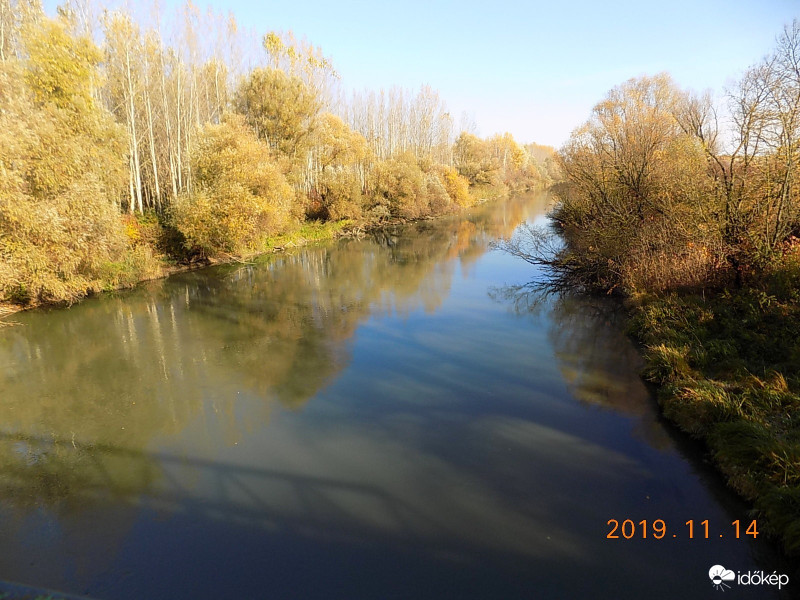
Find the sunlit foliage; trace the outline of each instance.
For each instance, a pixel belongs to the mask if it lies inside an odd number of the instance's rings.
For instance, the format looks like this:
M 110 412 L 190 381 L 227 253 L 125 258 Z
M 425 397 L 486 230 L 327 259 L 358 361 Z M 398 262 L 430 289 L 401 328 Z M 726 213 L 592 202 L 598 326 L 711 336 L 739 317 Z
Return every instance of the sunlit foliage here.
M 231 116 L 219 125 L 209 125 L 202 131 L 192 162 L 195 178 L 195 188 L 177 199 L 172 212 L 175 226 L 185 236 L 188 248 L 209 255 L 220 253 L 245 253 L 259 250 L 264 239 L 285 228 L 290 217 L 292 192 L 284 176 L 271 158 L 266 148 L 244 124 L 240 118 Z
M 42 300 L 70 300 L 91 291 L 137 279 L 150 269 L 148 250 L 130 253 L 119 217 L 118 199 L 124 178 L 123 134 L 108 113 L 91 96 L 100 54 L 88 39 L 71 37 L 62 22 L 43 19 L 39 28 L 27 31 L 23 41 L 27 60 L 10 59 L 0 63 L 0 257 L 0 295 L 24 302 Z
M 0 0 L 0 301 L 32 302 L 75 299 L 92 291 L 126 285 L 162 272 L 154 255 L 181 262 L 265 251 L 272 235 L 289 235 L 306 220 L 355 220 L 359 226 L 442 214 L 506 192 L 547 182 L 541 175 L 543 159 L 535 159 L 507 133 L 485 141 L 469 134 L 457 145 L 453 118 L 437 92 L 430 87 L 353 95 L 348 102 L 338 88 L 338 75 L 322 50 L 288 32 L 270 32 L 260 39 L 240 29 L 234 18 L 200 11 L 189 1 L 167 20 L 155 5 L 150 13 L 106 6 L 92 0 L 67 0 L 58 9 L 58 20 L 46 19 L 40 0 Z
M 709 214 L 708 195 L 709 182 L 702 148 L 678 126 L 674 114 L 681 101 L 681 92 L 666 75 L 633 79 L 612 90 L 605 100 L 595 106 L 590 120 L 575 131 L 560 153 L 560 165 L 568 184 L 560 191 L 561 201 L 555 215 L 565 228 L 570 244 L 561 257 L 576 277 L 585 283 L 607 288 L 659 288 L 701 283 L 709 276 L 715 260 L 713 252 L 720 244 L 719 228 L 703 218 Z
M 746 72 L 727 94 L 727 107 L 716 107 L 710 97 L 680 90 L 664 75 L 633 79 L 611 91 L 594 109 L 590 120 L 575 131 L 560 153 L 560 166 L 566 180 L 556 214 L 571 241 L 560 260 L 585 283 L 607 289 L 620 287 L 632 292 L 723 285 L 730 281 L 741 287 L 746 277 L 770 270 L 800 232 L 800 206 L 797 176 L 800 159 L 800 57 L 800 24 L 796 21 L 779 35 L 776 49 Z M 725 128 L 717 116 L 726 111 L 730 116 L 730 128 Z
M 245 117 L 247 123 L 255 132 L 258 137 L 266 142 L 272 150 L 295 157 L 306 148 L 309 136 L 320 108 L 319 100 L 301 79 L 274 68 L 260 69 L 254 70 L 238 90 L 235 102 L 236 110 Z

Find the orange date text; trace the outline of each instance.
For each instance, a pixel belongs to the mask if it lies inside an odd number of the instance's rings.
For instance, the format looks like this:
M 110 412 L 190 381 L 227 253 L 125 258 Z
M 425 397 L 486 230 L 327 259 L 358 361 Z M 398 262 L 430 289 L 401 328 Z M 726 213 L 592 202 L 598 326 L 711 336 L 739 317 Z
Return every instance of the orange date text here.
M 729 524 L 711 525 L 708 519 L 700 521 L 692 519 L 682 523 L 668 525 L 664 519 L 646 520 L 636 521 L 632 519 L 608 519 L 607 539 L 670 539 L 707 539 L 718 538 L 739 539 L 749 537 L 755 539 L 758 535 L 757 520 L 748 521 L 735 520 Z

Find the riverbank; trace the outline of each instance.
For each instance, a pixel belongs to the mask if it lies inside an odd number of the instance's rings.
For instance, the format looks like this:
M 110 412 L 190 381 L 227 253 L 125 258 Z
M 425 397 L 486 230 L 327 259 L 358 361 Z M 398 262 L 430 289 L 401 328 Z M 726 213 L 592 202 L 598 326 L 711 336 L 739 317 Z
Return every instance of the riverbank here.
M 128 289 L 146 281 L 168 277 L 174 274 L 214 265 L 248 261 L 261 256 L 311 244 L 321 243 L 350 235 L 357 235 L 372 229 L 364 224 L 358 224 L 351 220 L 344 220 L 335 222 L 307 222 L 294 229 L 269 238 L 260 250 L 238 255 L 220 255 L 187 261 L 179 261 L 164 254 L 154 257 L 152 268 L 136 271 L 129 277 L 119 277 L 116 281 L 110 280 L 100 289 L 89 289 L 77 301 L 103 293 Z M 14 324 L 6 319 L 20 311 L 46 306 L 69 306 L 76 301 L 32 301 L 27 303 L 0 302 L 0 328 Z M 145 241 L 142 245 L 150 252 L 159 244 L 154 241 Z
M 143 282 L 166 277 L 179 273 L 215 265 L 251 261 L 264 256 L 310 245 L 325 243 L 342 237 L 357 237 L 386 228 L 417 221 L 441 218 L 454 214 L 450 212 L 431 216 L 425 216 L 414 219 L 400 217 L 378 220 L 362 220 L 346 219 L 335 221 L 310 221 L 300 224 L 295 228 L 267 238 L 261 247 L 241 254 L 226 254 L 180 259 L 173 257 L 179 252 L 169 247 L 175 243 L 169 239 L 173 232 L 159 224 L 154 218 L 147 216 L 140 219 L 131 217 L 126 226 L 128 234 L 138 246 L 138 250 L 149 256 L 147 268 L 127 268 L 124 264 L 108 270 L 114 274 L 103 285 L 90 288 L 76 300 L 31 301 L 26 303 L 0 302 L 0 328 L 15 324 L 8 318 L 20 311 L 47 306 L 69 306 L 86 298 L 109 292 L 133 288 Z M 506 197 L 507 193 L 497 190 L 494 196 L 479 199 L 458 210 L 462 211 L 488 201 Z
M 116 12 L 106 25 L 108 60 L 100 61 L 103 51 L 79 33 L 66 15 L 51 19 L 35 7 L 28 11 L 12 8 L 7 15 L 15 25 L 2 36 L 12 48 L 0 63 L 0 149 L 0 301 L 26 306 L 77 301 L 84 297 L 165 275 L 177 266 L 266 252 L 270 237 L 294 234 L 305 221 L 340 222 L 345 219 L 380 223 L 394 218 L 412 219 L 449 213 L 474 203 L 485 190 L 526 190 L 553 181 L 552 148 L 531 144 L 522 147 L 508 133 L 484 139 L 454 129 L 450 114 L 430 87 L 416 96 L 404 90 L 393 98 L 391 143 L 381 129 L 388 123 L 385 110 L 355 100 L 358 110 L 340 102 L 338 113 L 364 116 L 347 122 L 324 108 L 331 106 L 325 87 L 309 83 L 331 65 L 273 32 L 264 37 L 266 46 L 290 59 L 285 66 L 271 60 L 244 71 L 233 86 L 215 76 L 215 99 L 200 110 L 200 102 L 181 95 L 159 107 L 155 96 L 166 99 L 166 89 L 197 90 L 204 86 L 179 69 L 167 75 L 127 66 L 128 91 L 139 86 L 144 75 L 161 83 L 161 92 L 141 90 L 126 100 L 115 97 L 117 89 L 98 92 L 98 82 L 114 80 L 120 41 L 135 21 L 134 16 Z M 150 65 L 169 63 L 167 56 L 182 50 L 156 47 Z M 145 41 L 139 30 L 129 40 L 134 46 Z M 148 136 L 138 122 L 146 113 Z M 297 60 L 312 69 L 296 72 Z
M 492 250 L 491 242 L 511 235 L 519 223 L 541 221 L 550 199 L 533 195 L 363 237 L 254 260 L 255 265 L 200 269 L 62 310 L 37 310 L 16 316 L 25 325 L 2 332 L 2 506 L 4 577 L 71 593 L 118 599 L 201 597 L 321 597 L 334 588 L 353 600 L 379 597 L 386 581 L 397 589 L 396 572 L 411 573 L 398 595 L 417 598 L 422 581 L 428 596 L 529 598 L 531 589 L 557 590 L 562 597 L 645 598 L 657 588 L 683 600 L 708 599 L 707 558 L 737 570 L 787 573 L 764 537 L 730 540 L 731 521 L 748 519 L 745 507 L 667 429 L 638 373 L 641 362 L 607 302 L 547 301 L 537 315 L 499 290 L 530 278 L 528 264 Z M 636 538 L 608 539 L 610 519 L 636 519 Z M 660 518 L 668 527 L 664 539 L 642 538 L 640 520 Z M 709 519 L 714 537 L 690 540 L 685 521 Z M 76 581 L 74 565 L 87 565 Z
M 664 415 L 689 434 L 704 441 L 715 463 L 736 491 L 753 503 L 758 519 L 758 534 L 768 533 L 779 539 L 788 554 L 800 554 L 800 341 L 796 332 L 800 331 L 800 269 L 785 268 L 746 287 L 735 290 L 727 289 L 714 294 L 668 294 L 640 297 L 632 306 L 631 334 L 644 345 L 646 364 L 645 377 L 659 387 L 658 398 Z
M 718 110 L 711 98 L 679 87 L 665 74 L 632 78 L 609 91 L 562 148 L 557 159 L 564 175 L 553 215 L 565 244 L 552 246 L 552 237 L 542 233 L 514 247 L 523 258 L 527 249 L 535 254 L 529 261 L 549 264 L 566 279 L 586 289 L 623 295 L 634 302 L 633 334 L 645 345 L 648 378 L 660 387 L 659 398 L 664 414 L 688 433 L 704 441 L 714 461 L 734 488 L 753 503 L 761 532 L 772 531 L 789 553 L 800 554 L 800 349 L 800 209 L 794 131 L 786 125 L 797 121 L 777 99 L 798 93 L 791 78 L 761 79 L 779 65 L 793 64 L 800 28 L 784 29 L 773 52 L 752 67 L 726 98 L 737 109 L 753 110 L 752 89 L 770 89 L 776 92 L 758 101 L 758 117 L 748 111 L 731 129 L 718 129 L 712 117 Z

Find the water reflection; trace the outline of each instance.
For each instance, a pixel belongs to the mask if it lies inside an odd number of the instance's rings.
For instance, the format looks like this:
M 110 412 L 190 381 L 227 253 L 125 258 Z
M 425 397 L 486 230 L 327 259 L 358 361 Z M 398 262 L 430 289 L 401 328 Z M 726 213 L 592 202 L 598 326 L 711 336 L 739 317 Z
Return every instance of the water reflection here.
M 489 243 L 542 212 L 546 197 L 483 207 L 468 216 L 422 223 L 332 245 L 274 257 L 255 265 L 234 265 L 188 273 L 69 309 L 19 315 L 24 326 L 0 331 L 0 577 L 105 598 L 242 597 L 363 598 L 387 597 L 537 597 L 644 597 L 651 589 L 676 589 L 670 570 L 653 571 L 652 564 L 704 564 L 701 548 L 677 540 L 671 548 L 640 540 L 609 547 L 602 528 L 610 516 L 727 522 L 731 520 L 665 440 L 636 371 L 636 355 L 604 308 L 566 296 L 524 295 L 521 288 L 497 288 L 494 302 L 485 295 L 489 285 L 528 279 L 529 268 L 489 249 Z M 747 549 L 708 540 L 717 563 L 746 565 Z M 682 584 L 673 596 L 701 596 L 700 591 Z
M 214 420 L 223 424 L 221 435 L 227 445 L 237 444 L 244 433 L 268 422 L 274 404 L 297 410 L 335 378 L 349 362 L 349 341 L 360 323 L 374 314 L 408 314 L 418 307 L 433 312 L 447 295 L 455 267 L 469 265 L 485 252 L 490 239 L 509 233 L 538 206 L 529 200 L 510 203 L 500 211 L 484 209 L 448 222 L 422 223 L 402 231 L 380 231 L 365 241 L 345 241 L 333 247 L 314 248 L 268 260 L 266 264 L 224 267 L 179 275 L 112 298 L 86 302 L 69 310 L 37 311 L 20 315 L 21 326 L 0 331 L 0 421 L 7 436 L 0 441 L 0 477 L 14 482 L 14 502 L 49 503 L 69 497 L 78 486 L 96 487 L 94 466 L 112 460 L 107 452 L 90 450 L 111 447 L 139 454 L 155 439 L 175 436 L 193 422 Z M 140 460 L 137 469 L 120 468 L 119 463 L 102 466 L 119 477 L 108 484 L 113 494 L 143 492 L 161 477 Z M 258 398 L 243 415 L 239 400 L 244 393 Z M 136 473 L 134 480 L 122 481 L 129 473 Z
M 656 448 L 668 448 L 672 440 L 659 418 L 657 408 L 650 391 L 639 376 L 644 364 L 640 353 L 625 332 L 626 318 L 624 307 L 612 300 L 582 295 L 563 289 L 550 287 L 546 281 L 535 279 L 525 284 L 499 287 L 490 290 L 490 296 L 496 301 L 507 304 L 517 315 L 540 319 L 547 324 L 548 336 L 564 382 L 568 385 L 572 396 L 585 404 L 612 410 L 638 418 L 636 432 Z

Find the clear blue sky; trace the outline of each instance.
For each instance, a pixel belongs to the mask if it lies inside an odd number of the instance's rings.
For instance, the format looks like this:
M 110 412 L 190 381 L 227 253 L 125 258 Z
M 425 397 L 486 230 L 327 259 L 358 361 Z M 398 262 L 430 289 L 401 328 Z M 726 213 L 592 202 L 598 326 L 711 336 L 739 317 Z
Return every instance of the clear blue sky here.
M 633 76 L 668 71 L 681 86 L 722 91 L 725 84 L 772 49 L 782 27 L 800 14 L 800 0 L 679 0 L 660 2 L 625 0 L 476 1 L 446 2 L 414 0 L 392 3 L 379 0 L 277 0 L 194 0 L 201 8 L 210 5 L 220 12 L 233 12 L 239 22 L 261 32 L 290 29 L 319 46 L 331 57 L 346 87 L 358 89 L 428 84 L 437 89 L 456 117 L 464 110 L 474 116 L 481 135 L 509 131 L 520 141 L 560 145 L 610 88 Z M 167 7 L 181 1 L 166 0 Z

